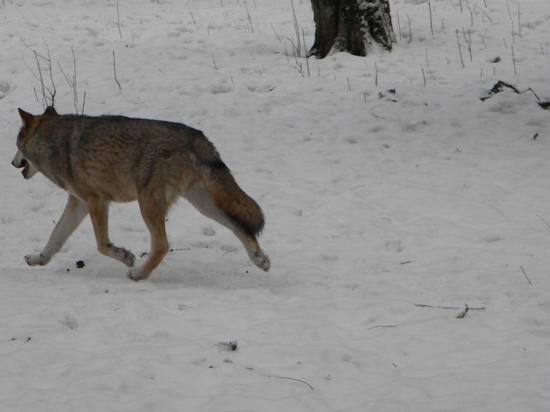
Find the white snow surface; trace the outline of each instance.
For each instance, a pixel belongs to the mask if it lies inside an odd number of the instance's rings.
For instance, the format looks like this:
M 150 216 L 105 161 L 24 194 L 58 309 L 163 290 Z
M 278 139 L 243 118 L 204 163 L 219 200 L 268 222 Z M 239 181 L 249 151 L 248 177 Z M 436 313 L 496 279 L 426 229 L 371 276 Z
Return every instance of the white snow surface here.
M 0 411 L 550 411 L 550 111 L 541 110 L 533 92 L 517 95 L 508 89 L 483 102 L 480 99 L 499 80 L 533 90 L 541 100 L 550 100 L 550 3 L 547 0 L 431 0 L 433 34 L 425 0 L 394 0 L 390 3 L 398 42 L 392 52 L 373 50 L 366 59 L 336 52 L 323 60 L 292 57 L 293 44 L 297 43 L 289 0 L 3 0 L 0 4 Z M 39 114 L 43 110 L 33 49 L 38 52 L 47 87 L 50 81 L 44 56 L 50 51 L 58 112 L 75 112 L 73 94 L 59 67 L 72 78 L 75 50 L 78 108 L 86 91 L 84 113 L 117 114 L 182 122 L 205 131 L 242 187 L 260 203 L 266 215 L 266 228 L 259 242 L 273 260 L 268 274 L 252 266 L 236 237 L 180 200 L 169 214 L 168 233 L 173 251 L 147 281 L 135 283 L 126 279 L 123 265 L 98 253 L 88 217 L 48 267 L 26 267 L 23 256 L 41 250 L 61 213 L 67 196 L 41 175 L 26 182 L 10 164 L 20 123 L 17 107 Z M 111 208 L 110 230 L 113 241 L 139 255 L 149 249 L 149 236 L 136 204 L 116 204 Z M 311 47 L 315 29 L 310 1 L 294 0 L 300 36 Z M 219 343 L 237 341 L 236 352 Z M 457 318 L 466 303 L 471 309 L 464 318 Z M 113 50 L 120 90 L 114 80 Z M 76 269 L 75 261 L 84 260 L 85 268 Z

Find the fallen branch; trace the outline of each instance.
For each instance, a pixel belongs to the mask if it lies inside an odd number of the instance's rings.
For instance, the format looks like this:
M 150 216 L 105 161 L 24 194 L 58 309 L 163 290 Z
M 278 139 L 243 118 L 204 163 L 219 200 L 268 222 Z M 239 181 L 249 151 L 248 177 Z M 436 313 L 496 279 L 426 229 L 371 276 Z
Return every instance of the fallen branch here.
M 288 380 L 299 382 L 307 386 L 310 390 L 314 391 L 314 387 L 306 381 L 301 379 L 283 376 L 264 373 L 261 372 L 252 367 L 244 367 L 245 369 L 256 373 L 261 376 L 269 378 L 283 379 Z
M 522 272 L 524 276 L 529 284 L 530 285 L 532 285 L 532 283 L 526 272 L 523 267 L 524 266 L 520 266 Z
M 535 97 L 537 99 L 537 103 L 542 109 L 546 110 L 550 110 L 550 101 L 542 101 L 535 91 L 530 87 L 522 91 L 521 91 L 515 86 L 509 83 L 500 80 L 495 83 L 486 96 L 479 97 L 482 102 L 492 97 L 496 94 L 502 92 L 506 88 L 511 90 L 517 94 L 523 94 L 527 92 L 531 92 Z
M 540 103 L 541 100 L 540 97 L 535 93 L 533 89 L 529 87 L 525 90 L 522 92 L 524 93 L 528 91 L 530 91 Z
M 122 89 L 121 85 L 117 77 L 116 64 L 115 52 L 113 49 L 112 53 L 113 57 L 113 63 L 114 79 L 120 91 Z M 118 5 L 118 2 L 117 3 Z
M 449 310 L 456 310 L 463 309 L 462 307 L 446 306 L 439 306 L 423 304 L 414 304 L 414 306 L 415 306 L 423 308 L 442 309 Z M 486 310 L 486 307 L 468 307 L 468 310 Z
M 492 87 L 487 95 L 480 98 L 481 101 L 484 101 L 490 98 L 494 95 L 501 92 L 506 88 L 508 88 L 515 92 L 516 94 L 520 94 L 523 92 L 521 92 L 513 85 L 503 81 L 499 80 Z
M 284 379 L 291 380 L 303 383 L 304 384 L 309 387 L 309 389 L 313 391 L 314 389 L 314 387 L 310 384 L 304 380 L 296 378 L 287 377 L 283 376 L 273 375 L 271 377 L 280 379 Z
M 465 317 L 469 310 L 469 308 L 467 304 L 465 304 L 465 309 L 455 317 L 460 319 L 465 318 Z

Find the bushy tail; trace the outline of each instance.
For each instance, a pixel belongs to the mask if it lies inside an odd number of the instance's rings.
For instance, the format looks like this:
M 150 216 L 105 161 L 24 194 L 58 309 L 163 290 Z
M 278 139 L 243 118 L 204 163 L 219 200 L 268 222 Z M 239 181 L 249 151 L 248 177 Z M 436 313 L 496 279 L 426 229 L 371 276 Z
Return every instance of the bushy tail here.
M 263 229 L 265 223 L 263 214 L 259 205 L 239 187 L 226 165 L 220 159 L 213 164 L 208 165 L 209 169 L 204 186 L 216 207 L 223 212 L 226 217 L 237 227 L 250 236 L 255 237 L 260 234 Z

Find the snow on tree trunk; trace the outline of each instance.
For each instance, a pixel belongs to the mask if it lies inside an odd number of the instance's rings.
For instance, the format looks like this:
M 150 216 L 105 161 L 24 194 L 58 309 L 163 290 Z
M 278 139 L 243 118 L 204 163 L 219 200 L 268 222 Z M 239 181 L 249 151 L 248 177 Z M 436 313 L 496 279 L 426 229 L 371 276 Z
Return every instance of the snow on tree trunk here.
M 315 42 L 309 54 L 322 58 L 326 56 L 331 50 L 340 51 L 346 51 L 354 55 L 365 56 L 369 47 L 374 42 L 379 44 L 388 50 L 392 50 L 392 43 L 396 41 L 391 20 L 389 0 L 311 0 L 316 25 Z

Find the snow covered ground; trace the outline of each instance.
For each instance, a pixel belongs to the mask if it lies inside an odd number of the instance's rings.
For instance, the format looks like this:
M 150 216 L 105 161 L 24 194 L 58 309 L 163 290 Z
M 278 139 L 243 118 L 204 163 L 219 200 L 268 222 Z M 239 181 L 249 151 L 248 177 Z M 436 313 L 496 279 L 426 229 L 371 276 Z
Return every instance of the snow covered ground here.
M 0 101 L 2 194 L 0 198 L 0 411 L 377 411 L 550 411 L 550 112 L 540 109 L 533 93 L 516 94 L 507 90 L 481 103 L 479 98 L 501 79 L 550 100 L 550 3 L 546 0 L 431 0 L 433 35 L 426 1 L 392 0 L 391 5 L 398 41 L 392 53 L 373 51 L 366 59 L 338 53 L 320 61 L 288 57 L 296 40 L 289 0 L 119 0 L 119 25 L 115 0 L 5 0 L 0 3 Z M 41 176 L 26 182 L 11 165 L 19 123 L 17 106 L 38 114 L 42 109 L 33 89 L 40 90 L 33 50 L 45 56 L 49 48 L 57 91 L 56 106 L 61 113 L 75 112 L 75 100 L 59 66 L 71 77 L 75 50 L 78 108 L 84 101 L 86 114 L 117 114 L 180 121 L 203 130 L 214 142 L 241 185 L 262 205 L 268 222 L 261 243 L 272 260 L 272 270 L 265 274 L 251 265 L 237 240 L 227 230 L 204 218 L 182 200 L 170 213 L 168 231 L 173 251 L 147 282 L 129 282 L 122 264 L 98 254 L 88 218 L 47 267 L 28 268 L 22 255 L 41 250 L 62 210 L 67 196 Z M 135 203 L 111 207 L 111 238 L 139 254 L 148 250 L 148 235 Z M 309 0 L 294 0 L 297 18 L 307 44 L 311 45 L 315 28 Z M 218 343 L 238 341 L 236 352 Z M 464 318 L 456 318 L 466 303 L 471 309 Z M 113 71 L 113 50 L 116 56 L 117 87 Z M 75 261 L 84 260 L 85 268 L 76 269 Z

